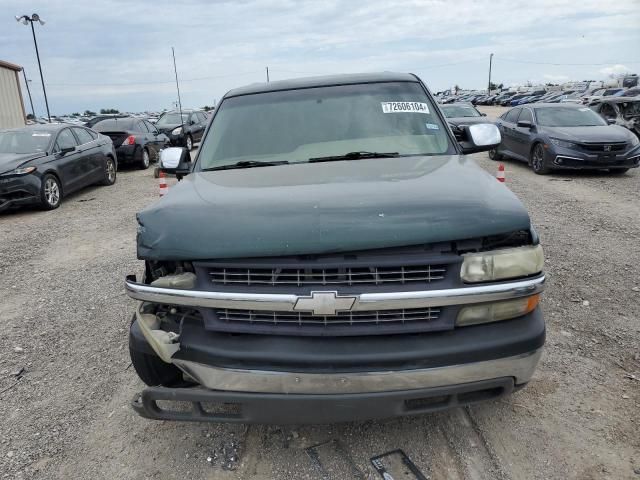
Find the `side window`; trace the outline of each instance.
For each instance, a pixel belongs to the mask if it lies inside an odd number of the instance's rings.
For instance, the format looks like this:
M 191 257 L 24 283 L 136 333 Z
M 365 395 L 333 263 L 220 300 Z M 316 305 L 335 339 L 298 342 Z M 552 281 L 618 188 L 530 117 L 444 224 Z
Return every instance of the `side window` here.
M 505 121 L 511 123 L 516 123 L 518 117 L 521 109 L 517 108 L 515 108 L 508 112 L 505 118 Z
M 78 138 L 81 145 L 84 144 L 89 143 L 94 140 L 93 139 L 90 133 L 86 130 L 82 128 L 74 127 L 73 130 L 76 135 Z
M 89 133 L 89 134 L 92 138 L 94 140 L 98 139 L 98 135 L 95 131 L 91 130 L 84 130 Z
M 523 108 L 518 118 L 518 121 L 528 121 L 532 123 L 533 123 L 533 118 L 531 112 L 528 108 Z
M 146 126 L 144 121 L 140 121 L 135 123 L 135 127 L 136 131 L 142 132 L 144 133 L 148 133 L 148 130 Z
M 144 123 L 147 128 L 149 132 L 154 133 L 158 133 L 158 132 L 155 126 L 154 126 L 149 122 L 145 120 Z
M 601 115 L 608 119 L 615 119 L 617 115 L 616 114 L 615 110 L 611 105 L 607 104 L 603 104 L 600 111 Z
M 58 135 L 56 142 L 56 152 L 66 148 L 77 147 L 77 141 L 75 137 L 69 128 L 65 128 Z

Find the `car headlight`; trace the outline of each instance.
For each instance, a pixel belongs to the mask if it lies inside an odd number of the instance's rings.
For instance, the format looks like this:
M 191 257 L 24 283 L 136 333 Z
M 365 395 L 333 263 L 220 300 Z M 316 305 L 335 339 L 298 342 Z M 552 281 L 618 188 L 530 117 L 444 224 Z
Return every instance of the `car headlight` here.
M 640 145 L 640 138 L 634 135 L 631 135 L 631 140 L 630 142 L 632 147 L 636 147 L 636 146 Z
M 24 167 L 16 168 L 13 172 L 13 174 L 20 175 L 29 174 L 35 171 L 36 171 L 37 168 L 33 166 L 29 166 L 31 167 Z
M 466 326 L 493 322 L 505 320 L 518 317 L 529 313 L 535 309 L 540 301 L 540 294 L 533 295 L 512 300 L 493 302 L 469 306 L 462 308 L 459 313 L 456 320 L 456 326 Z
M 528 276 L 541 272 L 543 268 L 544 258 L 542 246 L 538 245 L 512 248 L 476 253 L 464 254 L 461 270 L 461 277 L 464 282 L 471 283 L 484 282 Z
M 182 127 L 178 127 L 174 129 L 173 129 L 171 133 L 173 135 L 177 135 L 181 134 L 183 130 Z
M 578 147 L 575 143 L 555 138 L 550 138 L 550 142 L 556 146 L 571 149 L 575 149 Z

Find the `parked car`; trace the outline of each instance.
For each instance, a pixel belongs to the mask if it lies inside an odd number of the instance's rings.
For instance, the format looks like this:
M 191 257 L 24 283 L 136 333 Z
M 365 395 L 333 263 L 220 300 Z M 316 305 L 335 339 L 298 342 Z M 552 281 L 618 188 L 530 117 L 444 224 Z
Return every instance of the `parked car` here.
M 112 185 L 116 182 L 117 158 L 110 139 L 84 127 L 61 124 L 37 125 L 0 131 L 0 211 L 12 207 L 35 204 L 46 210 L 58 208 L 64 196 L 92 184 Z
M 613 94 L 612 96 L 614 97 L 618 97 L 622 96 L 627 97 L 633 97 L 640 96 L 640 87 L 634 87 L 626 90 L 623 90 Z
M 609 97 L 604 97 L 589 107 L 599 114 L 610 124 L 619 125 L 628 129 L 640 138 L 640 98 L 636 97 L 621 97 L 611 96 Z
M 199 142 L 207 124 L 207 118 L 203 111 L 186 110 L 182 110 L 182 114 L 177 111 L 166 112 L 161 115 L 155 124 L 158 129 L 169 137 L 172 146 L 184 146 L 190 151 L 193 147 L 194 143 Z
M 155 126 L 146 120 L 130 117 L 123 118 L 111 118 L 102 120 L 95 124 L 93 129 L 98 132 L 111 138 L 116 151 L 119 164 L 126 164 L 135 163 L 140 169 L 147 169 L 152 161 L 156 161 L 159 157 L 159 152 L 169 144 L 169 138 L 158 130 Z
M 104 114 L 98 115 L 93 117 L 89 120 L 84 123 L 84 126 L 88 128 L 93 128 L 94 125 L 101 121 L 106 119 L 119 118 L 130 118 L 131 116 L 127 114 Z
M 544 90 L 539 90 L 535 91 L 529 92 L 520 97 L 517 95 L 511 98 L 510 106 L 515 106 L 524 103 L 529 103 L 533 98 L 542 96 L 547 92 Z
M 486 114 L 480 113 L 471 103 L 455 103 L 451 104 L 443 105 L 440 107 L 445 117 L 457 140 L 461 140 L 464 135 L 464 131 L 463 126 L 479 123 L 487 123 Z
M 559 104 L 535 104 L 511 109 L 500 117 L 497 122 L 502 135 L 502 141 L 498 147 L 490 151 L 490 158 L 496 160 L 507 157 L 527 162 L 536 174 L 546 174 L 555 169 L 608 169 L 610 173 L 621 174 L 640 165 L 640 141 L 634 134 L 622 127 L 615 125 L 609 125 L 591 109 L 580 105 L 561 103 Z
M 583 97 L 583 103 L 588 105 L 602 98 L 603 97 L 612 96 L 620 92 L 622 92 L 627 89 L 621 88 L 605 88 L 594 91 L 591 95 Z
M 504 100 L 499 104 L 503 106 L 507 106 L 511 105 L 511 102 L 515 101 L 530 95 L 530 93 L 518 93 Z
M 130 332 L 130 350 L 134 369 L 147 385 L 132 406 L 145 417 L 158 419 L 280 423 L 322 423 L 416 414 L 502 397 L 525 385 L 533 375 L 544 342 L 545 326 L 538 303 L 544 280 L 542 247 L 525 208 L 514 194 L 464 154 L 496 147 L 500 136 L 494 124 L 469 125 L 461 142 L 456 141 L 428 90 L 416 75 L 389 73 L 348 75 L 255 84 L 228 92 L 219 104 L 193 163 L 185 148 L 168 148 L 161 153 L 162 168 L 184 178 L 157 202 L 138 213 L 137 255 L 146 265 L 144 279 L 126 278 L 126 292 L 138 301 Z M 227 409 L 173 409 L 160 400 L 169 399 L 180 402 L 217 404 Z

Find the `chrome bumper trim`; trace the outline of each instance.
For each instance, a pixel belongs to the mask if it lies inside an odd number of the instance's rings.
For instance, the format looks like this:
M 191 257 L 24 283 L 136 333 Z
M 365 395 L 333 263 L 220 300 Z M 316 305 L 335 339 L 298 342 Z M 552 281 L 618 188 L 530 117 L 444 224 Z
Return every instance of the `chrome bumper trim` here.
M 220 368 L 182 360 L 173 359 L 174 364 L 205 387 L 212 390 L 240 392 L 295 394 L 335 394 L 384 392 L 456 385 L 477 381 L 508 377 L 514 377 L 516 386 L 525 383 L 531 379 L 542 353 L 541 349 L 515 356 L 472 363 L 422 369 L 373 372 L 325 373 L 304 373 L 248 370 Z
M 404 308 L 438 307 L 505 300 L 526 296 L 542 292 L 544 287 L 545 276 L 541 275 L 531 279 L 449 289 L 383 293 L 364 293 L 356 296 L 356 300 L 350 310 L 357 311 L 386 310 Z M 142 301 L 164 304 L 198 307 L 275 311 L 293 311 L 299 296 L 288 294 L 268 294 L 201 291 L 202 290 L 185 290 L 157 287 L 139 283 L 128 278 L 125 285 L 126 293 L 132 298 Z

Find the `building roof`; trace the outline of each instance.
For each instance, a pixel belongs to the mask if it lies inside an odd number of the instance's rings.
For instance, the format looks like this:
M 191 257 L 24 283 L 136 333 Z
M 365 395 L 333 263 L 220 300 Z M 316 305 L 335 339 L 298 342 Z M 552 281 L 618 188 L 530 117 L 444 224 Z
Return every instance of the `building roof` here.
M 230 97 L 276 91 L 318 87 L 367 83 L 394 82 L 419 82 L 418 78 L 414 74 L 405 73 L 382 72 L 378 73 L 356 74 L 349 74 L 326 76 L 320 76 L 286 80 L 263 83 L 256 83 L 234 89 L 228 92 L 224 97 Z
M 16 71 L 21 71 L 23 68 L 21 66 L 4 61 L 0 60 L 0 67 L 2 67 Z

